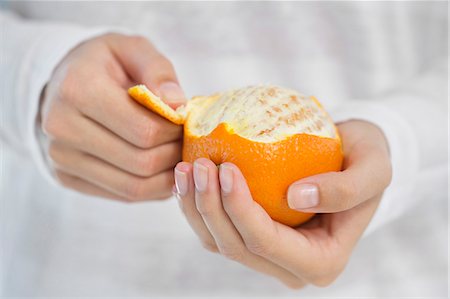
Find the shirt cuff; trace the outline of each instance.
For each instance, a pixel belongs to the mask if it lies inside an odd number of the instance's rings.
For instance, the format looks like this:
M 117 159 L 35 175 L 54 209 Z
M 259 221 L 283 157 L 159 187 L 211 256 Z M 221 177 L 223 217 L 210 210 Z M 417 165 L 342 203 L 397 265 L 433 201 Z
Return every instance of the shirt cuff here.
M 391 160 L 393 174 L 391 184 L 385 191 L 379 206 L 376 212 L 364 234 L 365 236 L 402 214 L 409 206 L 408 200 L 413 191 L 414 183 L 419 166 L 419 154 L 417 142 L 415 134 L 413 130 L 406 120 L 394 109 L 390 109 L 389 102 L 383 101 L 376 102 L 360 100 L 353 100 L 344 104 L 329 112 L 335 122 L 340 122 L 353 119 L 357 119 L 370 122 L 378 126 L 383 132 L 388 142 Z

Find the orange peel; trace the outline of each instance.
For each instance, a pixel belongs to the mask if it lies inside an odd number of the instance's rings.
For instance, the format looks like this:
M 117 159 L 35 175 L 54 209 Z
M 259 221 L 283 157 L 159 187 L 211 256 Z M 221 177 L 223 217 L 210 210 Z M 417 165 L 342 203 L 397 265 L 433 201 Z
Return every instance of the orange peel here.
M 128 90 L 131 97 L 149 109 L 176 124 L 184 126 L 182 161 L 192 162 L 201 157 L 209 158 L 218 165 L 225 162 L 231 162 L 240 168 L 246 180 L 254 200 L 261 205 L 274 220 L 289 226 L 297 226 L 309 220 L 314 214 L 300 212 L 289 208 L 286 197 L 287 190 L 290 184 L 302 178 L 330 171 L 339 171 L 342 166 L 343 158 L 342 143 L 335 125 L 320 103 L 315 97 L 303 95 L 293 90 L 273 85 L 264 85 L 250 86 L 208 96 L 194 97 L 185 105 L 174 110 L 143 85 L 137 85 Z

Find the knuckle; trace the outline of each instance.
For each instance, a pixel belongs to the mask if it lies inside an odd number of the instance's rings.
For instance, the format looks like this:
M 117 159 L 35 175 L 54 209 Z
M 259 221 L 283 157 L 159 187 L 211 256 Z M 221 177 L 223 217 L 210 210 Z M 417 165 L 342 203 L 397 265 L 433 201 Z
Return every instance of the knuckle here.
M 60 86 L 59 84 L 58 94 L 61 101 L 73 104 L 77 104 L 79 99 L 76 95 L 76 92 L 78 83 L 77 83 L 80 77 L 80 76 L 77 70 L 73 67 L 69 67 L 66 71 L 64 77 L 61 82 Z
M 341 209 L 344 209 L 352 207 L 353 205 L 352 203 L 358 198 L 359 194 L 358 189 L 356 183 L 353 179 L 349 179 L 347 183 L 338 185 L 338 194 L 340 194 L 341 199 L 338 201 L 334 201 L 339 205 Z
M 61 132 L 60 127 L 61 129 L 61 124 L 58 118 L 53 115 L 53 111 L 49 111 L 51 112 L 42 120 L 42 129 L 45 135 L 55 138 L 60 136 Z
M 108 32 L 110 33 L 106 33 L 100 36 L 99 35 L 99 39 L 102 39 L 106 41 L 112 39 L 119 39 L 123 37 L 124 35 L 119 33 L 113 32 Z
M 239 262 L 243 260 L 245 255 L 242 249 L 235 246 L 222 246 L 220 247 L 219 248 L 219 252 L 224 256 L 229 259 L 234 261 Z
M 279 242 L 276 240 L 279 238 L 277 229 L 272 225 L 271 229 L 267 229 L 262 232 L 257 233 L 252 235 L 252 237 L 249 237 L 244 240 L 246 246 L 248 250 L 254 254 L 267 257 L 269 256 L 273 256 L 276 250 L 276 247 Z
M 155 67 L 155 69 L 166 70 L 164 69 L 173 70 L 174 68 L 172 62 L 165 57 L 164 55 L 160 54 L 158 54 L 155 58 L 153 62 Z
M 202 247 L 208 251 L 216 253 L 218 252 L 218 249 L 216 244 L 208 241 L 202 241 Z
M 137 47 L 141 47 L 150 44 L 149 40 L 143 36 L 141 35 L 130 35 L 132 36 L 127 36 L 128 41 L 130 45 Z
M 53 163 L 55 165 L 59 165 L 63 164 L 63 155 L 61 155 L 60 151 L 59 146 L 57 146 L 55 142 L 50 142 L 48 149 L 48 155 L 50 159 Z
M 228 194 L 222 193 L 224 194 L 221 194 L 223 208 L 228 215 L 233 217 L 240 218 L 247 217 L 246 213 L 247 212 L 239 207 L 239 206 L 231 204 L 229 199 L 233 196 L 232 194 Z
M 57 180 L 63 187 L 77 191 L 81 191 L 77 185 L 76 182 L 76 178 L 73 177 L 60 170 L 55 170 L 54 174 Z
M 155 155 L 146 150 L 138 152 L 135 156 L 135 163 L 134 168 L 138 175 L 149 176 L 153 174 L 155 167 L 154 167 L 156 160 L 156 159 Z
M 71 186 L 71 182 L 70 181 L 67 177 L 65 173 L 60 170 L 55 170 L 55 176 L 60 183 L 64 186 L 66 187 L 70 187 Z
M 161 198 L 168 198 L 172 196 L 172 189 L 174 184 L 175 184 L 173 171 L 166 171 L 168 172 L 164 173 L 164 181 L 159 185 L 157 186 L 160 186 L 162 191 L 160 191 L 161 193 Z
M 169 188 L 165 188 L 164 192 L 163 190 L 160 196 L 158 197 L 161 199 L 167 199 L 171 197 L 172 195 L 171 189 L 170 191 Z
M 94 94 L 98 93 L 98 89 L 109 85 L 108 79 L 103 76 L 104 75 L 93 76 L 89 73 L 92 71 L 88 68 L 84 68 L 86 69 L 79 75 L 83 75 L 84 77 L 88 77 L 89 75 L 89 85 L 85 87 L 88 88 L 89 94 Z M 87 97 L 79 97 L 83 99 Z
M 141 200 L 146 199 L 146 195 L 145 188 L 144 190 L 145 185 L 141 180 L 137 179 L 129 179 L 125 185 L 124 187 L 124 191 L 123 191 L 126 201 L 131 202 L 135 202 Z
M 265 239 L 258 237 L 251 241 L 246 243 L 247 249 L 251 252 L 257 255 L 262 256 L 269 256 L 273 253 L 274 249 L 274 242 L 270 242 L 266 241 L 271 239 Z
M 156 122 L 149 123 L 148 119 L 139 123 L 136 127 L 136 135 L 138 146 L 145 149 L 151 148 L 154 144 L 158 137 L 160 133 L 160 128 L 157 124 Z
M 196 200 L 196 208 L 199 213 L 202 217 L 202 218 L 206 219 L 214 217 L 214 212 L 210 205 L 209 205 L 204 201 L 199 202 L 201 201 Z
M 355 184 L 353 180 L 348 180 L 350 181 L 346 184 L 341 184 L 340 187 L 340 192 L 345 199 L 354 198 L 356 194 L 355 185 Z
M 152 62 L 152 69 L 157 70 L 158 72 L 156 81 L 160 82 L 169 81 L 174 80 L 175 69 L 171 61 L 169 60 L 164 56 L 160 54 L 157 54 L 154 58 Z

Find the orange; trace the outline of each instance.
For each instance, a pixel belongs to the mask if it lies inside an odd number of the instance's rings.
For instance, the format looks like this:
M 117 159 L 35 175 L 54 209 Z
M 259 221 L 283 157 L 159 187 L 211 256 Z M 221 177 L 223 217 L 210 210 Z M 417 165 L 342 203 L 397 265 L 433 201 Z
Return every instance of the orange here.
M 336 127 L 317 99 L 310 96 L 305 96 L 293 90 L 276 86 L 266 85 L 251 86 L 203 97 L 195 97 L 186 105 L 173 110 L 143 85 L 139 85 L 128 89 L 131 97 L 153 111 L 177 124 L 184 124 L 183 161 L 191 162 L 201 157 L 209 158 L 218 165 L 225 162 L 232 162 L 240 168 L 246 180 L 254 200 L 261 205 L 274 220 L 289 226 L 297 226 L 309 220 L 314 214 L 300 212 L 290 209 L 287 203 L 286 195 L 289 185 L 298 180 L 313 175 L 333 171 L 340 171 L 343 159 L 342 144 Z

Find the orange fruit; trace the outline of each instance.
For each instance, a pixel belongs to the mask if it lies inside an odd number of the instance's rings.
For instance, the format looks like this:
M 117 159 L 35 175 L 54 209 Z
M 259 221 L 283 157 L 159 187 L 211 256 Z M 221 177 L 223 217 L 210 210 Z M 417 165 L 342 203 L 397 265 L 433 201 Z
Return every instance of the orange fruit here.
M 276 86 L 266 85 L 251 86 L 203 97 L 195 97 L 186 105 L 173 110 L 143 85 L 139 85 L 128 89 L 131 97 L 148 108 L 175 123 L 184 125 L 183 151 L 182 156 L 184 161 L 191 162 L 201 157 L 209 158 L 218 165 L 225 162 L 232 162 L 240 168 L 246 180 L 254 200 L 260 204 L 274 220 L 289 226 L 296 226 L 309 220 L 314 214 L 300 212 L 290 209 L 287 203 L 286 195 L 289 185 L 298 180 L 313 175 L 333 171 L 340 171 L 343 159 L 342 144 L 336 127 L 317 99 L 311 96 L 305 96 L 293 90 Z

